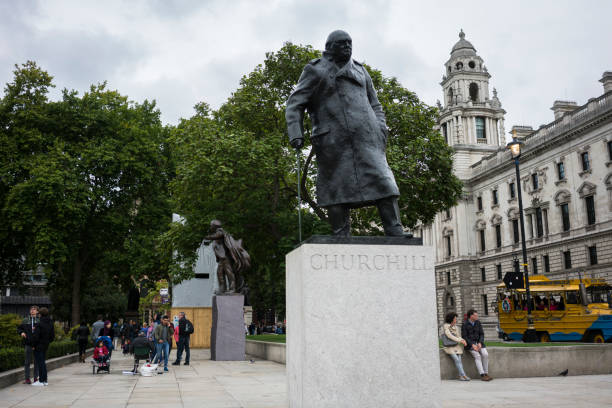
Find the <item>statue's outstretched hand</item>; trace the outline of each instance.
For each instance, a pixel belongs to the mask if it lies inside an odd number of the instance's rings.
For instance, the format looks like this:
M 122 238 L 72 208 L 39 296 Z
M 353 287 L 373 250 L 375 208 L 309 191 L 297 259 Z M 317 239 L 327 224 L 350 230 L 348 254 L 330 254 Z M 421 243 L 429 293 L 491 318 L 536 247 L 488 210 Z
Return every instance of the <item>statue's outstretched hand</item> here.
M 290 141 L 291 146 L 296 149 L 300 149 L 303 147 L 304 143 L 304 139 L 302 138 L 297 138 Z

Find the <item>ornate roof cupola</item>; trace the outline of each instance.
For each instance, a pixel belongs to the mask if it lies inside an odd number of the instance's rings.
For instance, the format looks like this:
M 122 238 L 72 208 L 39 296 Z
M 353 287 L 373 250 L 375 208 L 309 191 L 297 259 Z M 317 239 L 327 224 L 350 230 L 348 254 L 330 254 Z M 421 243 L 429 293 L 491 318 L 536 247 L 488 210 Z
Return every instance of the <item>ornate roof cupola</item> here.
M 445 64 L 445 73 L 440 84 L 443 89 L 443 105 L 440 110 L 439 127 L 448 144 L 454 147 L 456 151 L 455 170 L 457 175 L 462 178 L 468 176 L 469 167 L 484 156 L 496 151 L 501 146 L 505 146 L 504 116 L 505 112 L 502 108 L 496 90 L 493 91 L 493 98 L 489 98 L 489 80 L 491 76 L 472 43 L 465 39 L 465 34 L 462 29 L 459 34 L 459 40 L 452 48 L 449 59 Z

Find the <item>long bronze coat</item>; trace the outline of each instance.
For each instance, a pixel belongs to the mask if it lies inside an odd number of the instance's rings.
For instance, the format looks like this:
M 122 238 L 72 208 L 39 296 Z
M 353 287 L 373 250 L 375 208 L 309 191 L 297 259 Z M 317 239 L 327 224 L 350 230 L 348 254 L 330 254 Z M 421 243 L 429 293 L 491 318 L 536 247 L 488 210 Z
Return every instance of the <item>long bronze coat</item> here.
M 321 58 L 313 60 L 304 68 L 296 88 L 288 99 L 286 111 L 286 118 L 290 140 L 303 137 L 303 118 L 305 109 L 309 113 L 313 127 L 311 141 L 317 159 L 318 171 L 316 183 L 318 204 L 323 207 L 339 204 L 345 204 L 355 208 L 371 204 L 376 200 L 392 196 L 399 196 L 399 191 L 385 154 L 387 134 L 385 119 L 382 108 L 372 84 L 371 78 L 364 67 L 356 61 L 351 60 L 340 69 L 326 54 Z

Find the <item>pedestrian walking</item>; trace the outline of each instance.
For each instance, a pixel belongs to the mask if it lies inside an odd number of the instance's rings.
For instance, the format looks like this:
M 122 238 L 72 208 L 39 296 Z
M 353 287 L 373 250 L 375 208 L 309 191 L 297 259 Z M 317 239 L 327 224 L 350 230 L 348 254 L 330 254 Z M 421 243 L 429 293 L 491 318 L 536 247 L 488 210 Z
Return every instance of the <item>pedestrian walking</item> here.
M 99 314 L 96 321 L 92 324 L 91 335 L 92 343 L 95 344 L 96 340 L 99 336 L 99 332 L 104 328 L 104 325 L 103 316 Z
M 34 326 L 33 335 L 32 348 L 34 353 L 34 357 L 38 365 L 39 371 L 39 381 L 31 383 L 34 386 L 47 386 L 48 384 L 46 361 L 46 354 L 49 344 L 53 341 L 55 336 L 54 327 L 47 308 L 45 307 L 40 308 L 40 319 L 37 325 Z
M 30 365 L 34 360 L 34 382 L 38 381 L 39 372 L 37 363 L 33 357 L 32 342 L 33 329 L 39 322 L 39 318 L 38 316 L 39 310 L 38 306 L 34 305 L 30 307 L 30 315 L 24 319 L 17 329 L 19 334 L 22 338 L 22 341 L 24 345 L 24 353 L 25 357 L 24 364 L 24 375 L 25 377 L 24 384 L 31 384 L 30 375 Z
M 90 330 L 89 329 L 83 320 L 80 325 L 76 330 L 76 338 L 78 343 L 79 349 L 79 360 L 83 363 L 85 362 L 86 354 L 86 348 L 88 343 L 88 339 L 90 334 Z

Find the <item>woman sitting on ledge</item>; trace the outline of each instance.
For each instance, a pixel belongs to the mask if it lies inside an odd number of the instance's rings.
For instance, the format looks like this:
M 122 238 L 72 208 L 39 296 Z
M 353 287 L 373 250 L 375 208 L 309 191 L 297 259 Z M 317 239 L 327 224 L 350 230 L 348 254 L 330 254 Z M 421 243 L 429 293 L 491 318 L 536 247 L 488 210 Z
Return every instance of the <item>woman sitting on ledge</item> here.
M 449 312 L 445 317 L 445 322 L 443 326 L 443 334 L 450 340 L 456 342 L 456 344 L 452 346 L 445 346 L 444 351 L 453 361 L 458 371 L 460 381 L 469 381 L 470 379 L 465 373 L 462 364 L 462 355 L 467 342 L 460 336 L 459 331 L 456 325 L 457 321 L 457 313 L 453 312 Z

